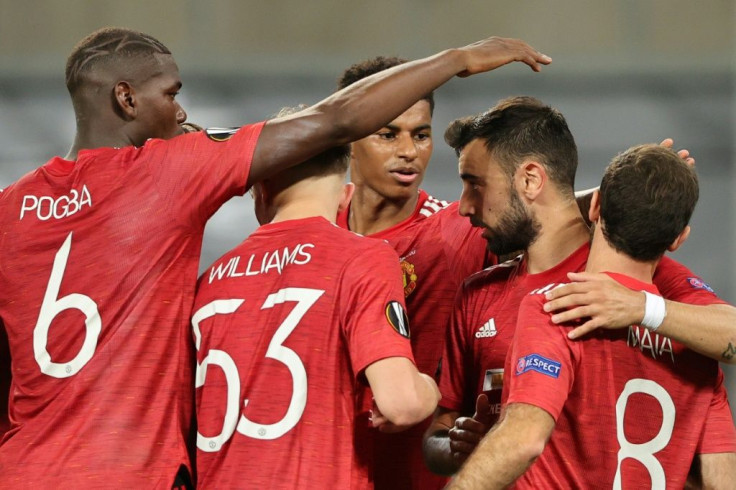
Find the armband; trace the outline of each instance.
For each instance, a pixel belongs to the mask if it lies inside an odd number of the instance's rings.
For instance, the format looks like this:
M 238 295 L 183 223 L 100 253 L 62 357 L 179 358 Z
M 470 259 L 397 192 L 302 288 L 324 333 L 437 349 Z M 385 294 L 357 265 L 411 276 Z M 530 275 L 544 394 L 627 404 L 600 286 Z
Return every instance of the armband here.
M 666 315 L 665 301 L 663 297 L 646 291 L 642 291 L 645 295 L 645 313 L 641 325 L 649 330 L 649 331 L 654 332 L 658 329 L 664 320 Z

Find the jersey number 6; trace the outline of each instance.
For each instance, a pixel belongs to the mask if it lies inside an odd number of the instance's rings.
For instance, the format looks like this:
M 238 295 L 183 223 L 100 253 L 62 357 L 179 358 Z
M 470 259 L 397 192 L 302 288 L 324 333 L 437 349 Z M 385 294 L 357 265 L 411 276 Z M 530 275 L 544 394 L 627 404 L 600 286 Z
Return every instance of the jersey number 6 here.
M 101 320 L 96 303 L 86 295 L 75 293 L 59 298 L 60 287 L 70 252 L 73 233 L 69 233 L 63 244 L 56 254 L 47 288 L 43 300 L 36 325 L 33 332 L 34 357 L 42 373 L 57 378 L 64 378 L 72 376 L 79 372 L 94 355 L 101 329 Z M 53 320 L 58 314 L 67 309 L 77 309 L 85 315 L 85 336 L 82 347 L 74 358 L 64 363 L 54 363 L 47 349 L 49 329 Z

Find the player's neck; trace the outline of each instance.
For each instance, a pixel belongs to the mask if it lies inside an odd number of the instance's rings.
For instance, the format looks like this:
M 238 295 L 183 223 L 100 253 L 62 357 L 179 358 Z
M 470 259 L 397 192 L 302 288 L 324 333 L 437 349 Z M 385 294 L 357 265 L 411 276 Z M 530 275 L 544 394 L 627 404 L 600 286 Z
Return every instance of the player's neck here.
M 338 203 L 326 203 L 322 200 L 316 199 L 308 200 L 305 199 L 301 200 L 293 200 L 278 207 L 276 213 L 271 221 L 271 223 L 315 217 L 322 217 L 331 223 L 335 223 L 337 214 Z
M 605 238 L 599 226 L 595 226 L 590 252 L 586 267 L 586 272 L 613 272 L 625 275 L 636 279 L 645 283 L 651 283 L 658 260 L 646 262 L 638 261 L 619 251 L 612 247 Z
M 527 250 L 527 269 L 529 273 L 536 274 L 551 269 L 563 261 L 588 241 L 590 237 L 590 232 L 574 200 L 566 200 L 558 205 L 548 207 L 537 212 L 537 218 L 542 227 L 537 238 Z
M 131 145 L 132 143 L 116 131 L 83 129 L 78 129 L 72 146 L 65 157 L 66 160 L 76 161 L 79 151 L 87 149 L 107 148 L 120 148 Z
M 383 231 L 402 222 L 407 219 L 413 214 L 417 204 L 419 196 L 418 192 L 409 199 L 393 201 L 387 199 L 365 186 L 357 187 L 350 203 L 348 218 L 349 230 L 364 235 L 369 235 Z

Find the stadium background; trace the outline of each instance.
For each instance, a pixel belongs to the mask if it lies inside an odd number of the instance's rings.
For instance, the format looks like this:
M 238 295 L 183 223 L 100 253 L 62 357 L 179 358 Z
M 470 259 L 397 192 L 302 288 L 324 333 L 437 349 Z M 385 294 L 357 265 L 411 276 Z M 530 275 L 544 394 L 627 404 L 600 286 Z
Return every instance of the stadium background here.
M 108 0 L 0 0 L 0 189 L 53 156 L 66 154 L 74 134 L 74 116 L 64 86 L 64 63 L 75 42 L 93 30 L 106 25 L 128 26 L 154 35 L 174 51 L 184 83 L 180 98 L 192 121 L 205 126 L 234 126 L 267 118 L 283 106 L 315 102 L 333 91 L 337 77 L 349 64 L 380 54 L 417 58 L 493 35 L 522 38 L 555 60 L 540 75 L 519 64 L 467 80 L 451 82 L 437 91 L 434 122 L 435 152 L 423 187 L 440 199 L 457 199 L 460 189 L 455 157 L 441 137 L 451 119 L 490 108 L 501 96 L 531 94 L 563 111 L 580 148 L 577 189 L 596 186 L 610 157 L 629 146 L 674 137 L 677 148 L 687 147 L 696 158 L 701 182 L 701 198 L 692 221 L 693 235 L 675 256 L 704 278 L 725 299 L 736 304 L 736 237 L 734 192 L 736 156 L 736 4 L 731 0 L 602 0 L 597 2 L 532 0 L 519 2 L 422 0 L 333 2 L 328 0 L 209 0 L 129 0 L 125 3 Z M 207 226 L 201 270 L 257 227 L 249 197 L 228 202 Z M 732 409 L 736 415 L 736 369 L 726 366 Z

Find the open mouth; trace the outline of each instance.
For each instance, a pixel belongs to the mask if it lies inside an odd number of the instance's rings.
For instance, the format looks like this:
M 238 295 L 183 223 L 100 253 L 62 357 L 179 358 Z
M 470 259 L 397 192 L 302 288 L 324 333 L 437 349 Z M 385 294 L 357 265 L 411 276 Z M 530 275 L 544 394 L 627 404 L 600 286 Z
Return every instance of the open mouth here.
M 413 170 L 409 169 L 399 169 L 390 171 L 390 174 L 398 181 L 402 183 L 409 184 L 414 182 L 419 178 L 419 173 Z

